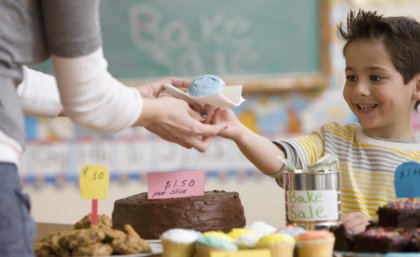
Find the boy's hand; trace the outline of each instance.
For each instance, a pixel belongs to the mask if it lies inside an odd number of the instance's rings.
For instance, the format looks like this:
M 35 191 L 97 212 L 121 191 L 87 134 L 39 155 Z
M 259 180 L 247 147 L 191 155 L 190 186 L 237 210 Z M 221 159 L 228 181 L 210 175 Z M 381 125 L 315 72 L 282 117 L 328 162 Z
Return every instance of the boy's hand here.
M 363 232 L 369 224 L 369 217 L 366 216 L 360 212 L 353 212 L 342 216 L 342 222 L 348 233 L 353 234 L 355 234 Z
M 226 128 L 222 130 L 218 133 L 218 135 L 235 141 L 239 140 L 240 137 L 242 133 L 244 125 L 241 123 L 232 110 L 228 109 L 220 109 L 219 108 L 209 111 L 208 115 L 207 120 L 210 124 L 222 124 L 226 126 Z

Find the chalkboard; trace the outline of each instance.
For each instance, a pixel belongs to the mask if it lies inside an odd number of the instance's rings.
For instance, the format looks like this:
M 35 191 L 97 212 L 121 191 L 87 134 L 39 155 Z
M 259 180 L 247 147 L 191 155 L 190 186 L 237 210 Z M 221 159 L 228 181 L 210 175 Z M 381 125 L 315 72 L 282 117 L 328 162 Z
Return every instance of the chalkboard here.
M 205 73 L 216 74 L 225 79 L 228 84 L 243 83 L 245 91 L 271 91 L 301 89 L 324 86 L 328 84 L 329 65 L 327 32 L 328 28 L 328 0 L 117 0 L 101 0 L 101 23 L 105 56 L 108 60 L 111 73 L 128 84 L 169 76 L 177 76 L 190 78 Z

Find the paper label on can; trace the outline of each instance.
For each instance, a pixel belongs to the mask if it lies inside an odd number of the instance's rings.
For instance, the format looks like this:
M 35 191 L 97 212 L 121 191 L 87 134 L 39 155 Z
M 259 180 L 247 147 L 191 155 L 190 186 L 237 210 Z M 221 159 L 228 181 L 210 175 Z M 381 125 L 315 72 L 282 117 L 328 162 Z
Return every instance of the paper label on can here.
M 314 221 L 337 220 L 339 215 L 338 212 L 338 194 L 336 190 L 299 190 L 297 191 L 287 191 L 287 216 L 289 220 L 294 221 Z

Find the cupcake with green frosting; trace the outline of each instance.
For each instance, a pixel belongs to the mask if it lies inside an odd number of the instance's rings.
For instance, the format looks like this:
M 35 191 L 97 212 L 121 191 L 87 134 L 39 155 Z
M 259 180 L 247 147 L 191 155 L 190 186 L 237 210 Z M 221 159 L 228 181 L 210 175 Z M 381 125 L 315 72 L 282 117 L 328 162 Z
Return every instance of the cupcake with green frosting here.
M 202 234 L 195 242 L 196 257 L 210 257 L 211 251 L 237 251 L 238 249 L 237 245 L 236 245 L 231 237 L 224 233 L 219 231 L 210 231 Z

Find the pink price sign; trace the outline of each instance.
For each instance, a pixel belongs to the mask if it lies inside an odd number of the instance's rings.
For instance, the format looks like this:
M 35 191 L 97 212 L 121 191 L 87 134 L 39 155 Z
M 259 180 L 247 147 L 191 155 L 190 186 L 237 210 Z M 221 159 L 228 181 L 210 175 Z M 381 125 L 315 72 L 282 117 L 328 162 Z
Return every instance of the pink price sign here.
M 204 195 L 204 171 L 180 171 L 176 172 L 157 172 L 147 173 L 148 199 L 154 199 L 177 198 L 191 196 L 195 196 Z

